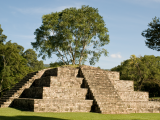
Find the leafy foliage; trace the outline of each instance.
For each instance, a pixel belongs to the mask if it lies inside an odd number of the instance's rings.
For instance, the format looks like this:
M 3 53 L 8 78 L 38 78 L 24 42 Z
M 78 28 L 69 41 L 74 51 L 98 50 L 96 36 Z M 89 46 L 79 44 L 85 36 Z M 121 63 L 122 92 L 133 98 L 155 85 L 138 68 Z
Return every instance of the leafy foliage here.
M 111 71 L 120 71 L 120 79 L 123 80 L 134 80 L 135 82 L 135 89 L 139 91 L 140 90 L 142 89 L 143 84 L 149 81 L 153 83 L 153 82 L 159 84 L 160 82 L 160 67 L 159 60 L 160 62 L 160 57 L 156 57 L 152 55 L 145 55 L 144 57 L 136 58 L 136 56 L 135 55 L 131 55 L 130 59 L 123 62 L 118 66 L 111 69 Z
M 0 56 L 2 56 L 3 60 L 2 58 L 1 63 L 0 80 L 0 90 L 2 93 L 2 90 L 10 89 L 13 85 L 19 81 L 29 72 L 30 72 L 29 68 L 26 65 L 27 61 L 21 56 L 19 55 L 19 51 L 16 46 L 14 43 L 13 45 L 10 41 L 5 44 L 7 45 L 2 45 L 1 43 L 0 48 Z
M 44 61 L 40 61 L 40 62 L 36 60 L 37 58 L 35 52 L 31 49 L 26 50 L 23 54 L 23 52 L 24 48 L 16 43 L 11 43 L 11 40 L 7 42 L 6 43 L 6 44 L 3 43 L 7 37 L 8 36 L 3 35 L 2 33 L 3 31 L 1 27 L 0 28 L 0 96 L 6 91 L 10 89 L 25 76 L 29 73 L 35 71 L 37 71 L 41 69 L 44 69 L 43 62 Z M 27 65 L 30 64 L 30 66 Z
M 63 10 L 62 12 L 58 12 L 45 15 L 42 17 L 43 23 L 41 27 L 37 29 L 34 33 L 36 36 L 36 42 L 30 44 L 36 49 L 36 50 L 41 49 L 40 54 L 37 56 L 39 57 L 43 54 L 44 54 L 42 58 L 44 60 L 47 54 L 50 59 L 52 53 L 56 54 L 58 58 L 60 58 L 63 63 L 69 65 L 70 63 L 75 64 L 84 64 L 84 63 L 88 57 L 88 54 L 93 54 L 93 56 L 89 61 L 91 65 L 95 65 L 95 61 L 98 62 L 100 57 L 103 52 L 106 57 L 107 55 L 108 51 L 104 49 L 97 51 L 99 52 L 88 50 L 87 51 L 87 46 L 89 46 L 91 42 L 94 46 L 93 48 L 101 47 L 109 43 L 109 35 L 107 34 L 108 30 L 105 26 L 104 22 L 102 18 L 103 17 L 98 14 L 98 9 L 93 8 L 88 6 L 82 6 L 82 8 L 80 9 L 72 8 Z M 100 40 L 100 42 L 91 40 L 93 37 L 96 38 L 96 34 Z M 67 58 L 68 54 L 70 57 L 70 59 Z M 66 58 L 66 61 L 63 59 Z M 53 35 L 50 34 L 52 33 Z
M 40 61 L 37 60 L 37 55 L 33 49 L 27 49 L 23 54 L 22 52 L 23 59 L 24 57 L 27 61 L 28 62 L 27 65 L 29 67 L 34 71 L 37 71 L 45 68 L 43 64 L 43 61 L 42 60 Z
M 144 37 L 146 37 L 147 42 L 146 40 L 145 42 L 149 49 L 150 48 L 154 50 L 160 51 L 159 47 L 160 45 L 160 22 L 158 17 L 158 20 L 156 16 L 153 20 L 153 22 L 151 22 L 147 25 L 151 28 L 146 29 L 148 30 L 143 31 L 141 35 Z

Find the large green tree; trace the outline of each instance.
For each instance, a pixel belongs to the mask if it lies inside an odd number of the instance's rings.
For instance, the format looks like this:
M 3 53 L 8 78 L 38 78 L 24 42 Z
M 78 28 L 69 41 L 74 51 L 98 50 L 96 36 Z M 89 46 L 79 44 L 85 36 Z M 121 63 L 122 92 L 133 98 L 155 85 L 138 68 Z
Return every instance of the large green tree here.
M 43 68 L 43 61 L 40 61 L 40 62 L 36 60 L 35 56 L 38 56 L 35 54 L 28 54 L 29 52 L 31 53 L 35 53 L 33 50 L 29 49 L 27 50 L 23 53 L 24 48 L 16 43 L 11 43 L 11 40 L 5 43 L 4 45 L 4 43 L 7 38 L 7 36 L 2 34 L 3 30 L 0 25 L 0 96 L 6 91 L 11 88 L 25 76 L 29 73 L 35 71 L 36 71 Z M 32 66 L 28 66 L 28 63 L 32 64 L 30 65 Z M 32 60 L 33 59 L 35 60 Z
M 64 64 L 68 64 L 72 63 L 73 65 L 78 64 L 80 65 L 85 62 L 88 57 L 89 54 L 93 54 L 93 56 L 94 57 L 90 58 L 90 65 L 94 65 L 96 60 L 96 62 L 98 62 L 100 57 L 103 52 L 106 57 L 107 55 L 107 50 L 103 48 L 104 49 L 98 49 L 101 47 L 109 43 L 109 35 L 107 34 L 108 30 L 105 26 L 104 20 L 103 20 L 102 16 L 100 16 L 97 9 L 87 6 L 82 6 L 82 8 L 80 9 L 72 8 L 68 8 L 64 10 L 61 12 L 57 12 L 45 15 L 43 15 L 42 19 L 42 23 L 43 23 L 40 28 L 36 29 L 37 30 L 33 33 L 36 35 L 36 42 L 32 42 L 31 44 L 36 50 L 41 49 L 40 54 L 37 56 L 39 57 L 43 54 L 44 54 L 42 58 L 44 60 L 47 54 L 50 59 L 52 53 L 56 54 L 58 58 L 62 59 L 61 60 Z M 98 50 L 97 52 L 94 50 L 92 51 L 87 49 L 92 46 L 93 45 L 95 46 L 92 48 Z M 92 40 L 93 36 L 95 38 L 96 38 L 97 35 L 99 39 L 100 40 Z M 69 60 L 67 56 L 71 57 L 70 58 Z M 66 60 L 63 59 L 66 58 Z
M 22 57 L 19 53 L 20 52 L 18 48 L 17 50 L 17 46 L 13 43 L 12 45 L 11 41 L 9 41 L 4 45 L 0 44 L 0 55 L 3 59 L 2 58 L 1 63 L 0 70 L 1 68 L 0 75 L 0 91 L 1 93 L 11 88 L 25 76 L 30 72 L 31 72 L 31 70 L 27 65 L 27 60 Z
M 31 68 L 33 71 L 37 71 L 45 68 L 42 60 L 40 61 L 37 60 L 37 56 L 36 52 L 32 49 L 28 49 L 23 53 L 20 54 L 27 60 L 27 66 Z M 24 50 L 20 51 L 23 52 L 23 51 Z
M 146 37 L 146 41 L 145 42 L 146 46 L 148 46 L 148 48 L 155 50 L 160 51 L 160 22 L 158 17 L 158 20 L 156 16 L 154 19 L 153 17 L 153 21 L 148 24 L 149 28 L 141 33 L 142 36 L 145 37 Z
M 111 69 L 111 71 L 120 71 L 121 76 L 120 79 L 127 80 L 127 79 L 130 80 L 134 80 L 136 84 L 136 90 L 140 91 L 144 82 L 147 82 L 149 79 L 151 82 L 155 82 L 159 83 L 160 81 L 159 82 L 160 76 L 160 68 L 158 60 L 159 61 L 160 61 L 160 57 L 156 57 L 152 55 L 148 56 L 150 55 L 146 55 L 143 57 L 137 58 L 135 55 L 131 55 L 130 59 L 125 61 L 121 63 L 122 64 L 116 67 Z

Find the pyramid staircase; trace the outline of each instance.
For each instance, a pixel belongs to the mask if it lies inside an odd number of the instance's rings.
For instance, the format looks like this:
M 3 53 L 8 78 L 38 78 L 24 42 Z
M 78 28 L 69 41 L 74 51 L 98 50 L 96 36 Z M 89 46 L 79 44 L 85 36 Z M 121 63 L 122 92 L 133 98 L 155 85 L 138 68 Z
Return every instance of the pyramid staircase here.
M 0 108 L 2 108 L 9 107 L 12 102 L 15 98 L 19 98 L 22 93 L 25 89 L 30 87 L 34 81 L 35 79 L 40 78 L 43 74 L 45 70 L 48 70 L 46 69 L 42 69 L 44 70 L 34 72 L 32 73 L 27 74 L 24 78 L 11 89 L 3 95 L 0 99 Z M 52 68 L 47 68 L 50 69 Z
M 119 80 L 120 74 L 119 76 L 119 72 L 107 71 L 95 68 L 95 67 L 88 66 L 85 66 L 81 67 L 81 78 L 83 75 L 84 79 L 88 85 L 94 100 L 93 103 L 97 105 L 99 109 L 98 111 L 99 111 L 104 114 L 118 114 L 137 113 L 159 113 L 160 111 L 160 102 L 154 101 L 147 101 L 149 100 L 149 96 L 148 92 L 144 92 L 134 91 L 134 85 L 133 81 L 128 80 Z
M 27 110 L 37 112 L 96 112 L 104 114 L 118 114 L 141 113 L 160 113 L 160 102 L 154 101 L 149 101 L 149 96 L 148 92 L 144 92 L 134 91 L 134 86 L 133 81 L 128 80 L 119 80 L 119 72 L 107 71 L 99 69 L 98 68 L 84 65 L 76 68 L 68 67 L 60 67 L 52 69 L 50 68 L 29 74 L 19 83 L 16 84 L 14 88 L 13 88 L 0 99 L 0 108 L 7 107 L 12 107 L 24 110 Z
M 94 100 L 85 100 L 88 89 L 86 88 L 81 88 L 81 86 L 83 78 L 80 78 L 76 77 L 79 69 L 73 68 L 63 68 L 60 67 L 52 69 L 46 70 L 40 78 L 35 79 L 33 83 L 30 87 L 25 89 L 19 97 L 20 98 L 14 98 L 10 106 L 11 107 L 17 108 L 23 110 L 27 110 L 37 112 L 90 112 L 93 101 Z

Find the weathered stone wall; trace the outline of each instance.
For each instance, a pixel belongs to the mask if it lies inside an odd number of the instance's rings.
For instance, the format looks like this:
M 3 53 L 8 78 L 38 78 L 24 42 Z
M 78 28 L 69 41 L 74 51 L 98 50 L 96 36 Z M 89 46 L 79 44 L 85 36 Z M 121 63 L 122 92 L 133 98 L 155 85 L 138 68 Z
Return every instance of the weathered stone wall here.
M 148 101 L 149 97 L 149 96 L 148 92 L 144 92 L 132 91 L 117 91 L 118 94 L 123 101 Z
M 120 79 L 120 75 L 119 72 L 115 71 L 106 71 L 106 75 L 107 74 L 109 79 L 119 80 Z
M 34 111 L 34 99 L 24 98 L 15 98 L 10 106 L 11 107 L 12 107 L 22 110 L 30 111 Z
M 34 99 L 34 112 L 90 112 L 92 103 L 94 101 L 90 100 L 80 100 L 74 99 L 70 100 L 68 99 L 52 100 L 53 99 L 48 100 L 42 99 L 43 100 L 38 99 Z
M 29 98 L 42 99 L 43 87 L 33 87 L 31 88 L 25 89 L 21 95 L 20 98 Z
M 66 78 L 70 77 L 74 77 L 75 78 L 78 74 L 78 72 L 79 68 L 67 67 L 58 67 L 58 72 L 57 77 L 66 77 Z
M 159 113 L 160 109 L 160 102 L 150 101 L 125 101 L 125 106 L 127 107 L 127 111 L 129 111 L 131 113 Z
M 83 88 L 70 88 L 72 89 L 65 88 L 61 88 L 57 87 L 53 88 L 43 87 L 43 99 L 74 99 L 85 100 L 85 97 L 87 93 L 87 89 L 85 88 L 81 89 Z
M 110 80 L 112 84 L 113 84 L 115 89 L 119 91 L 119 90 L 124 91 L 134 91 L 134 81 L 126 80 L 116 80 L 112 79 Z
M 30 111 L 39 112 L 90 112 L 92 104 L 93 101 L 91 100 L 87 100 L 71 99 L 73 100 L 65 99 L 38 99 L 22 98 L 17 98 L 19 99 L 14 99 L 13 103 L 12 103 L 14 107 L 18 108 L 18 109 Z
M 51 76 L 47 76 L 45 77 L 44 77 L 40 79 L 36 79 L 34 83 L 34 87 L 44 87 L 42 86 L 47 87 L 60 87 L 75 88 L 80 88 L 82 83 L 83 78 L 67 77 L 69 78 L 65 77 L 61 77 Z
M 58 78 L 52 77 L 51 80 L 50 86 L 53 87 L 59 87 L 74 88 L 80 88 L 82 83 L 83 78 L 67 77 L 69 78 L 65 77 L 56 77 Z
M 45 77 L 48 76 L 46 77 L 53 76 L 57 76 L 57 74 L 58 68 L 51 68 L 47 70 L 43 73 L 43 74 L 41 78 Z

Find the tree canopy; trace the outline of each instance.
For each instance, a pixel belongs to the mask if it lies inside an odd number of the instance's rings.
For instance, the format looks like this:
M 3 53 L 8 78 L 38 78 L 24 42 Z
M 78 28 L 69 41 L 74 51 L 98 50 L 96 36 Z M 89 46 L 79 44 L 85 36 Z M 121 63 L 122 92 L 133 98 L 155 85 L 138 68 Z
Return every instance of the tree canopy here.
M 41 70 L 39 69 L 44 69 L 43 62 L 43 61 L 38 62 L 36 58 L 37 54 L 33 54 L 36 53 L 31 49 L 26 50 L 23 54 L 23 52 L 24 48 L 16 43 L 11 43 L 11 40 L 7 42 L 5 43 L 7 44 L 2 43 L 7 39 L 7 36 L 2 34 L 3 31 L 0 25 L 0 97 L 3 93 L 3 92 L 8 90 L 11 88 L 24 77 L 29 73 L 31 72 Z M 30 66 L 27 65 L 30 64 Z
M 20 51 L 17 49 L 16 45 L 11 43 L 11 41 L 8 41 L 5 45 L 0 44 L 0 55 L 2 58 L 0 62 L 1 63 L 0 66 L 0 92 L 4 92 L 2 91 L 12 88 L 14 84 L 21 80 L 21 79 L 31 71 L 26 65 L 27 64 L 27 60 L 25 59 L 21 56 L 19 54 Z
M 160 57 L 156 57 L 152 55 L 146 55 L 143 57 L 137 58 L 135 55 L 131 55 L 130 59 L 126 60 L 125 61 L 121 63 L 122 64 L 116 67 L 111 69 L 111 71 L 120 71 L 120 79 L 123 80 L 134 80 L 136 84 L 136 90 L 141 90 L 143 83 L 150 81 L 150 82 L 154 82 L 160 85 L 160 63 L 159 65 Z
M 150 21 L 149 25 L 148 23 L 149 28 L 147 30 L 143 31 L 141 35 L 144 37 L 146 37 L 146 41 L 145 42 L 146 46 L 148 46 L 148 48 L 155 50 L 160 51 L 160 22 L 158 17 L 158 20 L 156 16 L 151 23 Z
M 35 33 L 34 31 L 36 42 L 31 43 L 34 49 L 38 50 L 39 47 L 41 50 L 39 55 L 37 56 L 39 57 L 43 54 L 42 60 L 43 58 L 44 60 L 47 54 L 50 59 L 52 53 L 56 54 L 58 58 L 60 58 L 63 63 L 66 64 L 72 63 L 73 65 L 78 64 L 80 65 L 85 62 L 88 57 L 88 54 L 93 54 L 93 56 L 94 57 L 90 58 L 90 65 L 94 65 L 96 60 L 96 62 L 98 62 L 100 57 L 103 52 L 106 57 L 107 55 L 107 50 L 103 48 L 102 50 L 98 49 L 98 48 L 103 46 L 109 43 L 109 35 L 107 34 L 108 30 L 105 26 L 104 20 L 103 20 L 102 16 L 100 16 L 97 9 L 87 6 L 82 6 L 82 8 L 81 9 L 71 8 L 67 8 L 61 12 L 57 12 L 45 15 L 43 15 L 42 19 L 42 23 L 43 23 L 40 28 L 36 29 Z M 92 51 L 87 49 L 92 46 L 93 45 L 95 46 L 92 48 L 98 50 L 98 53 L 94 50 Z M 91 39 L 93 38 L 96 39 L 96 36 L 100 39 L 95 41 Z M 67 56 L 71 57 L 70 58 L 69 60 Z M 90 43 L 94 43 L 92 44 L 90 46 Z M 66 60 L 63 59 L 66 58 Z
M 36 52 L 32 49 L 27 49 L 23 54 L 23 50 L 21 55 L 23 56 L 23 59 L 24 57 L 27 61 L 27 66 L 31 68 L 33 71 L 37 71 L 43 69 L 44 69 L 44 65 L 42 60 L 40 61 L 37 60 L 37 56 Z

